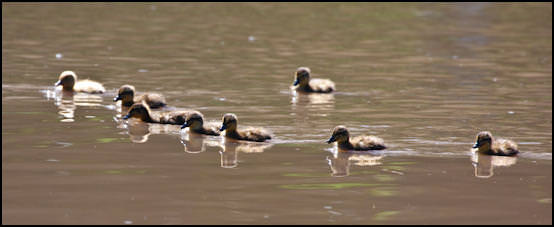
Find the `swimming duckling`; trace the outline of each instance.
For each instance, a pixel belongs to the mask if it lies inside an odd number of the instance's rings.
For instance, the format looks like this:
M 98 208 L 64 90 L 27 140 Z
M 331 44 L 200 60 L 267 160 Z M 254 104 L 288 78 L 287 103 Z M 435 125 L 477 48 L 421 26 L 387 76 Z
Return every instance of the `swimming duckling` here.
M 476 151 L 485 154 L 491 155 L 508 156 L 516 155 L 519 151 L 516 143 L 510 140 L 498 138 L 496 140 L 489 131 L 484 131 L 477 134 L 477 139 L 476 143 L 471 147 Z
M 128 119 L 133 117 L 138 118 L 145 122 L 151 123 L 170 124 L 177 125 L 181 125 L 185 123 L 186 116 L 192 113 L 194 110 L 173 111 L 169 112 L 156 113 L 152 113 L 150 109 L 144 100 L 142 102 L 133 104 L 128 111 L 128 113 L 122 119 Z
M 102 84 L 88 79 L 77 81 L 77 75 L 72 71 L 65 71 L 60 74 L 59 79 L 55 84 L 55 86 L 62 85 L 64 91 L 70 91 L 90 93 L 104 93 L 105 89 Z
M 135 103 L 140 102 L 144 100 L 149 106 L 151 108 L 159 108 L 167 105 L 164 97 L 160 94 L 154 93 L 145 93 L 136 97 L 134 96 L 135 92 L 134 86 L 125 84 L 121 86 L 118 91 L 118 95 L 114 98 L 114 102 L 121 100 L 122 102 L 122 106 L 131 106 Z
M 190 131 L 196 132 L 197 133 L 209 135 L 218 136 L 220 135 L 220 133 L 217 127 L 217 126 L 212 124 L 207 127 L 204 124 L 203 116 L 200 112 L 196 111 L 195 111 L 188 115 L 187 116 L 186 120 L 185 118 L 185 123 L 182 125 L 181 129 L 183 129 L 187 127 L 190 127 Z
M 257 128 L 251 127 L 238 131 L 237 126 L 238 120 L 235 114 L 228 113 L 223 116 L 223 123 L 220 131 L 226 130 L 225 136 L 229 138 L 240 140 L 246 140 L 251 141 L 262 142 L 266 140 L 271 139 L 271 136 L 269 132 L 262 128 Z
M 331 143 L 336 141 L 338 143 L 338 147 L 343 150 L 379 150 L 387 148 L 384 143 L 383 139 L 375 136 L 366 136 L 368 135 L 354 137 L 349 139 L 349 133 L 346 127 L 341 125 L 334 128 L 332 135 L 326 143 Z
M 295 74 L 295 80 L 292 86 L 297 86 L 295 89 L 300 91 L 309 92 L 327 93 L 335 91 L 335 83 L 328 79 L 310 79 L 310 69 L 307 67 L 299 67 Z

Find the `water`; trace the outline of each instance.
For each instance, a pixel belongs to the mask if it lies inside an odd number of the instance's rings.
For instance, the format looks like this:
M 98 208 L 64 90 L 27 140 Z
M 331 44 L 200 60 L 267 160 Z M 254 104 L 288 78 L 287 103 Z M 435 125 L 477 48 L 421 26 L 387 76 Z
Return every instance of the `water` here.
M 2 3 L 2 223 L 10 224 L 371 224 L 552 224 L 552 3 L 382 4 L 358 3 L 236 3 L 230 4 L 198 3 L 52 3 Z M 239 117 L 239 126 L 263 126 L 276 135 L 270 144 L 234 143 L 217 137 L 190 135 L 173 126 L 121 121 L 120 108 L 112 102 L 118 88 L 125 83 L 134 84 L 138 92 L 161 92 L 173 109 L 192 108 L 201 111 L 209 121 L 220 121 L 224 113 L 233 112 Z M 347 126 L 353 135 L 368 134 L 382 137 L 390 148 L 382 152 L 342 154 L 326 143 L 333 127 L 340 124 Z M 518 158 L 474 156 L 469 151 L 477 133 L 483 130 L 516 141 L 522 153 Z M 108 91 L 102 95 L 62 95 L 53 91 L 53 84 L 63 70 L 74 70 L 81 79 L 88 78 L 102 82 Z M 314 77 L 333 79 L 339 92 L 328 95 L 295 94 L 289 90 L 295 69 L 300 66 L 310 66 Z

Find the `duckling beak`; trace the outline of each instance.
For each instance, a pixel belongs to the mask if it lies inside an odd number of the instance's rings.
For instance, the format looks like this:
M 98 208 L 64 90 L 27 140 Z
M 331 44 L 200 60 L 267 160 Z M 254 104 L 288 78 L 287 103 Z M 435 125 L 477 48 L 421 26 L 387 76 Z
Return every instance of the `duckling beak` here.
M 296 79 L 293 84 L 293 86 L 295 86 L 299 84 L 299 80 L 297 79 Z
M 188 122 L 185 122 L 181 127 L 181 129 L 183 129 L 187 127 L 189 127 L 189 126 Z
M 61 80 L 58 80 L 54 85 L 54 86 L 58 86 L 61 85 Z
M 328 141 L 325 141 L 329 144 L 332 143 L 336 141 L 335 137 L 331 136 L 333 137 L 330 137 Z
M 225 124 L 223 124 L 221 128 L 220 127 L 219 131 L 223 131 L 227 128 Z
M 121 119 L 127 120 L 126 119 L 130 118 L 130 115 L 128 114 L 126 115 Z
M 112 100 L 115 102 L 119 100 L 121 100 L 121 97 L 119 95 Z
M 473 148 L 478 148 L 480 145 L 477 141 L 472 147 Z

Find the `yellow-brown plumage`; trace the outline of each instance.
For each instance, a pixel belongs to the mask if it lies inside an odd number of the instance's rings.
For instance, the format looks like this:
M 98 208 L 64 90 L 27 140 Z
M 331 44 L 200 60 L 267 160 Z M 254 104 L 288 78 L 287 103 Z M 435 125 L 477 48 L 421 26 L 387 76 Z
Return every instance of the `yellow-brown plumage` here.
M 379 150 L 387 148 L 384 143 L 383 139 L 375 136 L 367 135 L 359 136 L 350 138 L 349 132 L 346 127 L 342 126 L 338 126 L 334 128 L 331 138 L 326 142 L 328 143 L 337 142 L 338 146 L 340 150 Z
M 231 113 L 228 113 L 223 116 L 223 123 L 220 131 L 226 130 L 225 136 L 229 138 L 240 140 L 246 140 L 251 141 L 262 142 L 266 140 L 271 139 L 271 135 L 270 132 L 262 128 L 249 127 L 239 130 L 237 128 L 238 121 L 237 116 Z
M 59 79 L 55 84 L 58 90 L 58 86 L 62 84 L 62 89 L 65 91 L 71 91 L 89 93 L 104 93 L 105 89 L 101 83 L 87 79 L 77 81 L 77 75 L 72 71 L 65 71 L 60 74 Z
M 114 102 L 121 100 L 121 105 L 127 107 L 131 106 L 135 103 L 139 103 L 144 101 L 148 104 L 150 108 L 159 108 L 167 105 L 164 97 L 160 94 L 156 93 L 144 93 L 135 97 L 135 90 L 134 86 L 130 85 L 122 85 L 118 91 L 118 95 L 114 98 Z
M 491 133 L 487 131 L 484 131 L 477 134 L 476 142 L 473 147 L 473 151 L 479 152 L 483 154 L 505 156 L 509 156 L 516 155 L 519 151 L 516 143 L 510 140 L 499 138 L 494 138 Z
M 309 92 L 325 93 L 329 93 L 335 91 L 335 83 L 328 79 L 310 79 L 310 75 L 311 71 L 308 67 L 301 67 L 296 70 L 295 76 L 295 80 L 293 84 L 294 88 L 298 91 Z

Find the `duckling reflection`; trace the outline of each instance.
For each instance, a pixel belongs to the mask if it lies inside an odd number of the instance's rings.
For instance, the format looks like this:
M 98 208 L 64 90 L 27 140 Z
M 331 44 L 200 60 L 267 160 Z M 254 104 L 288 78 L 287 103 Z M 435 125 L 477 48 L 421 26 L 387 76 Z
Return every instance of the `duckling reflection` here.
M 129 136 L 131 141 L 135 143 L 144 143 L 148 141 L 150 135 L 155 134 L 172 134 L 179 133 L 179 126 L 175 125 L 165 124 L 150 124 L 137 119 L 135 120 L 129 120 L 127 121 L 114 117 L 114 120 L 117 124 L 117 128 L 127 129 L 127 132 Z
M 294 110 L 298 108 L 302 111 L 304 111 L 304 108 L 300 108 L 296 106 L 305 107 L 309 110 L 313 110 L 319 112 L 317 113 L 328 111 L 334 109 L 335 102 L 334 93 L 311 93 L 297 92 L 296 90 L 292 90 L 291 93 L 292 94 L 291 103 Z
M 347 150 L 343 150 L 339 148 L 334 149 L 332 157 L 327 156 L 327 160 L 332 172 L 332 176 L 337 177 L 342 177 L 350 175 L 350 165 L 353 164 L 359 166 L 371 166 L 382 165 L 381 161 L 384 156 L 383 153 L 378 151 L 369 153 L 367 152 L 356 152 Z
M 186 153 L 200 153 L 206 151 L 207 146 L 216 147 L 221 147 L 221 139 L 218 137 L 213 137 L 207 136 L 197 133 L 191 132 L 190 129 L 186 129 L 186 132 L 181 132 L 180 141 L 183 146 Z
M 220 149 L 221 161 L 221 167 L 226 168 L 234 168 L 238 166 L 237 158 L 239 152 L 248 153 L 262 153 L 266 149 L 270 148 L 273 144 L 265 143 L 261 143 L 241 141 L 233 139 L 228 138 L 224 138 L 223 142 L 220 146 L 221 150 Z
M 483 154 L 479 152 L 472 152 L 471 159 L 472 164 L 474 168 L 475 177 L 480 178 L 489 178 L 495 175 L 493 171 L 495 167 L 505 167 L 514 165 L 517 161 L 517 157 L 513 156 L 498 156 Z
M 54 99 L 54 104 L 59 108 L 58 114 L 62 117 L 61 122 L 74 122 L 75 112 L 78 106 L 82 106 L 91 107 L 101 106 L 102 101 L 102 97 L 96 94 L 80 93 L 74 93 L 73 91 L 69 91 L 58 89 L 52 91 L 48 90 L 45 94 L 46 98 L 49 100 L 50 98 Z
M 73 99 L 73 94 L 64 96 L 62 92 L 62 95 L 58 96 L 55 100 L 55 104 L 58 108 L 59 109 L 58 113 L 62 118 L 61 122 L 73 122 L 74 120 L 74 113 L 76 109 L 76 106 Z

